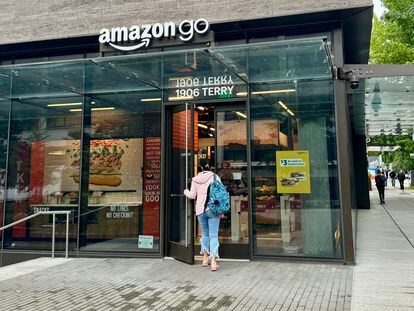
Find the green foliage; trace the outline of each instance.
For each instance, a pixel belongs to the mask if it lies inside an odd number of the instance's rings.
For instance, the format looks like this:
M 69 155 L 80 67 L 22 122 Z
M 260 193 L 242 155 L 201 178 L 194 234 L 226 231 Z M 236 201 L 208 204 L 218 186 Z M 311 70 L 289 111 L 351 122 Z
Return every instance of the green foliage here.
M 381 154 L 381 152 L 377 151 L 368 151 L 368 156 L 380 156 Z
M 384 16 L 385 21 L 398 25 L 398 34 L 400 41 L 414 47 L 413 29 L 414 31 L 414 2 L 411 0 L 382 0 L 383 4 L 388 10 Z
M 388 165 L 392 163 L 394 169 L 407 171 L 414 170 L 414 159 L 410 159 L 410 153 L 414 153 L 414 141 L 412 140 L 412 136 L 406 135 L 379 135 L 370 137 L 372 145 L 383 146 L 399 146 L 399 148 L 392 152 L 369 152 L 368 156 L 381 154 L 382 158 L 382 161 Z
M 399 64 L 414 63 L 414 38 L 413 34 L 414 28 L 414 2 L 411 0 L 382 0 L 383 4 L 388 10 L 380 20 L 374 15 L 373 30 L 371 40 L 370 62 L 376 64 Z
M 379 19 L 375 16 L 374 17 L 371 41 L 370 62 L 376 64 L 401 64 L 414 63 L 414 0 L 382 0 L 384 6 L 387 10 L 385 14 Z M 410 170 L 414 169 L 414 160 L 410 158 L 410 153 L 414 153 L 414 143 L 411 132 L 409 135 L 380 135 L 371 137 L 371 144 L 382 146 L 400 146 L 395 152 L 385 152 L 381 153 L 383 162 L 388 163 L 392 163 L 395 169 Z
M 386 164 L 388 165 L 393 162 L 394 158 L 393 152 L 384 152 L 382 155 L 382 161 Z
M 393 160 L 392 162 L 394 167 L 395 167 L 399 170 L 409 171 L 414 169 L 414 159 L 410 159 L 410 153 L 414 153 L 414 141 L 411 139 L 404 139 L 399 142 L 399 144 L 400 148 L 397 150 L 393 152 Z
M 386 146 L 393 145 L 391 146 L 399 145 L 399 142 L 404 140 L 411 139 L 412 135 L 375 135 L 377 136 L 372 136 L 370 137 L 372 146 L 373 145 L 380 146 Z

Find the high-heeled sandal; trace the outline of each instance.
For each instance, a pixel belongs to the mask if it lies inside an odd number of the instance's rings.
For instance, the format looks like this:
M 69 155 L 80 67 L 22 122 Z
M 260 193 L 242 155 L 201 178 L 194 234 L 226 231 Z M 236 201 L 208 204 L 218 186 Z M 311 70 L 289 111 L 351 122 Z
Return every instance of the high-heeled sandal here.
M 202 267 L 208 267 L 209 263 L 209 258 L 207 257 L 208 258 L 203 258 L 202 263 Z
M 219 267 L 220 266 L 216 263 L 218 262 L 212 261 L 211 264 L 211 271 L 213 272 L 218 271 Z

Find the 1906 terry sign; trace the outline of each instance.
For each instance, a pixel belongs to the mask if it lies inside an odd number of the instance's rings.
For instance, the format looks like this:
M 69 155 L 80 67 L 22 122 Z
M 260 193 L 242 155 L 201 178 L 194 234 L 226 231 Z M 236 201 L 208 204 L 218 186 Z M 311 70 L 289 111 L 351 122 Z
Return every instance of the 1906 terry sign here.
M 233 97 L 234 84 L 232 76 L 228 75 L 223 75 L 219 76 L 197 77 L 188 77 L 178 78 L 173 80 L 170 85 L 175 90 L 175 97 L 180 98 L 192 98 L 217 96 L 225 94 L 229 95 L 229 97 Z
M 178 37 L 182 42 L 189 42 L 194 38 L 196 34 L 203 35 L 208 34 L 210 27 L 209 22 L 203 18 L 195 20 L 183 20 L 178 26 L 173 22 L 146 24 L 139 26 L 134 25 L 130 27 L 115 27 L 110 29 L 104 28 L 100 30 L 99 42 L 102 44 L 108 44 L 116 49 L 124 51 L 130 51 L 144 47 L 148 47 L 153 39 L 160 40 L 164 38 L 174 38 Z

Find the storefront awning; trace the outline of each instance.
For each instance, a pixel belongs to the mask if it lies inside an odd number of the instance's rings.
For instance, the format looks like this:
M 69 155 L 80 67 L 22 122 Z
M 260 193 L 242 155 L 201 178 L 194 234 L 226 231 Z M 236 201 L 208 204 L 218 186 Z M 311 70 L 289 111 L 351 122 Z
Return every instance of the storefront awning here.
M 325 38 L 318 37 L 309 39 L 290 40 L 216 48 L 212 48 L 145 54 L 138 54 L 71 61 L 55 62 L 0 67 L 0 100 L 12 99 L 33 105 L 46 105 L 63 108 L 65 103 L 82 102 L 86 96 L 102 107 L 126 107 L 148 111 L 155 102 L 192 101 L 237 98 L 244 100 L 250 95 L 260 97 L 264 105 L 275 105 L 275 115 L 286 112 L 277 103 L 281 101 L 297 101 L 302 96 L 309 98 L 310 94 L 317 98 L 316 106 L 302 105 L 295 105 L 295 113 L 299 114 L 303 111 L 311 111 L 318 107 L 323 110 L 324 103 L 332 99 L 326 97 L 326 90 L 313 87 L 299 89 L 298 84 L 306 81 L 329 80 L 332 76 L 324 48 Z M 200 90 L 195 94 L 196 83 Z
M 365 79 L 359 83 L 361 91 L 355 91 L 353 97 L 354 101 L 353 105 L 354 109 L 355 123 L 357 133 L 364 134 L 368 136 L 383 135 L 399 135 L 412 133 L 414 126 L 414 76 L 392 76 L 388 77 Z

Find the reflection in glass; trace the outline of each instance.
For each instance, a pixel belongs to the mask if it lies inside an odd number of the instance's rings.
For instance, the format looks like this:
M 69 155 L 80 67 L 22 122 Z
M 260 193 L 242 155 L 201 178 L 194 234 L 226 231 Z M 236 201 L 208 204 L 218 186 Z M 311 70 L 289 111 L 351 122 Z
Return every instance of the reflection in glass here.
M 3 226 L 3 219 L 5 188 L 6 165 L 7 159 L 8 132 L 8 127 L 9 107 L 10 103 L 9 100 L 0 100 L 0 227 Z M 4 235 L 2 230 L 0 233 L 0 238 Z
M 78 203 L 78 186 L 71 177 L 74 172 L 71 167 L 71 149 L 80 142 L 81 120 L 80 116 L 74 116 L 70 110 L 74 107 L 82 104 L 82 98 L 75 96 L 71 97 L 33 98 L 23 98 L 12 101 L 11 128 L 7 192 L 6 217 L 6 224 L 13 222 L 38 211 L 71 210 L 73 216 L 70 227 L 70 249 L 75 247 L 77 228 L 75 219 Z M 51 217 L 46 215 L 35 218 L 9 229 L 5 233 L 5 248 L 47 250 L 51 248 Z M 65 227 L 65 217 L 58 216 L 56 231 L 57 242 L 56 249 L 64 249 Z M 75 173 L 79 175 L 79 168 Z
M 314 79 L 331 79 L 329 67 L 326 63 L 326 55 L 322 46 L 322 38 L 307 38 L 302 40 L 283 40 L 279 41 L 253 44 L 249 44 L 242 47 L 228 47 L 216 49 L 211 49 L 210 52 L 222 62 L 241 76 L 245 78 L 251 83 L 268 83 L 283 82 L 287 80 Z
M 254 253 L 260 255 L 304 256 L 313 257 L 342 258 L 341 235 L 335 129 L 333 90 L 331 80 L 321 81 L 297 82 L 291 85 L 285 84 L 279 85 L 259 86 L 263 88 L 294 88 L 295 92 L 262 96 L 252 96 L 252 119 L 251 132 L 252 142 L 252 177 Z M 309 151 L 310 176 L 294 175 L 289 178 L 292 187 L 298 185 L 299 178 L 310 178 L 311 194 L 278 189 L 276 181 L 277 172 L 276 151 Z
M 87 207 L 81 207 L 81 214 L 82 230 L 80 244 L 81 251 L 157 252 L 159 248 L 160 168 L 160 152 L 161 148 L 160 131 L 160 104 L 130 103 L 132 100 L 136 101 L 137 94 L 117 94 L 97 95 L 87 100 L 91 102 L 90 108 L 90 130 L 88 175 L 83 177 L 83 182 L 88 182 L 88 188 Z M 77 168 L 80 164 L 76 159 L 80 149 L 75 149 L 73 167 Z M 75 182 L 79 182 L 77 176 L 73 175 Z M 78 114 L 82 112 L 73 112 Z
M 248 243 L 248 195 L 247 162 L 247 133 L 246 110 L 229 110 L 228 111 L 216 111 L 216 162 L 217 172 L 230 195 L 230 202 L 231 208 L 229 212 L 224 214 L 220 223 L 219 237 L 221 243 L 239 244 L 240 243 Z
M 197 164 L 207 163 L 211 166 L 211 170 L 217 172 L 230 194 L 230 211 L 221 216 L 219 232 L 219 240 L 222 246 L 220 251 L 222 257 L 237 258 L 246 258 L 248 254 L 248 190 L 247 167 L 247 117 L 244 105 L 233 104 L 224 106 L 218 102 L 213 105 L 209 104 L 200 104 L 195 107 L 198 118 L 195 125 L 197 129 L 194 140 L 197 154 L 194 158 L 196 162 L 194 166 L 197 174 L 201 171 Z M 201 228 L 196 218 L 195 236 L 196 254 L 200 246 Z M 240 249 L 240 244 L 244 245 Z
M 201 51 L 195 51 L 180 53 L 168 54 L 163 57 L 164 67 L 164 76 L 163 85 L 166 91 L 164 93 L 164 101 L 176 102 L 181 101 L 188 101 L 208 99 L 225 99 L 237 97 L 243 98 L 247 95 L 245 82 L 239 76 L 228 70 L 226 70 L 224 65 L 219 61 L 214 59 L 208 51 L 203 50 Z

